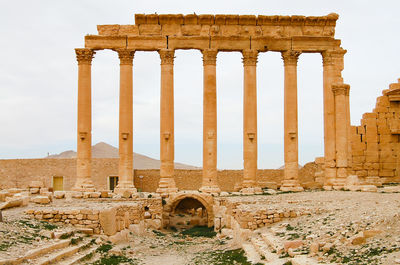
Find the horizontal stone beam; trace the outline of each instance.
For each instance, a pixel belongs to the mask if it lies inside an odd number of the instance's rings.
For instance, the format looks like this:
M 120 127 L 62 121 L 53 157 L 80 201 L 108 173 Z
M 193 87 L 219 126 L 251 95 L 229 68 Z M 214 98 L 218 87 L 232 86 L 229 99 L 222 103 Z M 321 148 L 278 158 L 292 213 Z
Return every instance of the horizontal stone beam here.
M 85 48 L 95 49 L 93 50 L 127 48 L 140 51 L 156 51 L 160 49 L 193 49 L 202 50 L 210 48 L 222 51 L 240 51 L 248 49 L 253 49 L 260 52 L 271 51 L 281 52 L 287 50 L 295 50 L 303 52 L 321 52 L 327 50 L 331 50 L 340 47 L 340 40 L 328 37 L 297 37 L 287 38 L 255 37 L 255 38 L 236 36 L 227 37 L 217 36 L 210 37 L 202 36 L 173 36 L 169 37 L 157 36 L 110 36 L 88 35 L 85 38 Z

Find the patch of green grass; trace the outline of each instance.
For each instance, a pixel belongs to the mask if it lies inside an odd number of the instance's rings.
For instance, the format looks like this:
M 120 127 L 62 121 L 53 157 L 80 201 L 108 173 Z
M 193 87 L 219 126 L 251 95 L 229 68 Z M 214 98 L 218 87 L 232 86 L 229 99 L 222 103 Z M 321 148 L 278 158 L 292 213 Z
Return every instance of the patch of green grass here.
M 133 259 L 125 257 L 125 256 L 112 255 L 110 256 L 105 256 L 101 257 L 101 259 L 94 262 L 93 265 L 116 265 L 124 263 L 125 264 L 138 264 Z
M 9 247 L 10 247 L 15 243 L 11 242 L 2 242 L 0 245 L 0 251 L 7 251 Z
M 204 237 L 211 238 L 215 237 L 217 233 L 214 231 L 213 227 L 201 226 L 197 226 L 190 228 L 181 232 L 182 235 L 193 237 Z
M 90 253 L 84 256 L 81 260 L 82 261 L 87 261 L 93 258 L 94 254 L 93 252 Z
M 287 232 L 288 231 L 291 231 L 295 229 L 296 228 L 292 227 L 289 223 L 286 227 Z
M 228 265 L 235 264 L 248 265 L 252 265 L 247 259 L 244 253 L 244 249 L 237 249 L 233 250 L 218 250 L 210 252 L 201 253 L 200 255 L 196 257 L 193 264 L 205 264 L 207 263 L 201 263 L 205 261 L 209 262 L 206 264 L 220 265 Z
M 71 245 L 76 245 L 81 241 L 84 239 L 81 237 L 77 237 L 79 238 L 72 238 L 70 242 Z
M 71 232 L 64 234 L 60 236 L 60 239 L 67 239 L 73 236 L 74 234 L 74 232 Z
M 96 249 L 96 252 L 103 253 L 105 253 L 112 249 L 112 245 L 110 244 L 104 244 L 102 245 Z
M 174 226 L 170 226 L 169 229 L 174 232 L 177 232 L 178 231 L 176 227 Z
M 163 237 L 167 234 L 165 234 L 157 230 L 153 230 L 153 232 L 156 236 Z
M 58 228 L 58 226 L 45 221 L 41 221 L 41 223 L 44 229 L 49 230 L 53 230 L 57 228 Z
M 290 261 L 288 261 L 283 264 L 284 265 L 292 265 L 292 262 Z

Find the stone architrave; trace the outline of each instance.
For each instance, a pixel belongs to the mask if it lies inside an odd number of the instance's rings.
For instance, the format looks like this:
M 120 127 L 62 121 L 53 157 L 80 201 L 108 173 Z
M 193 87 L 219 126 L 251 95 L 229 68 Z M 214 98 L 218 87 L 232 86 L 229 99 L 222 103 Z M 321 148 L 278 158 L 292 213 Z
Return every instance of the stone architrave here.
M 243 110 L 243 159 L 244 163 L 243 178 L 241 193 L 252 194 L 256 192 L 261 192 L 261 188 L 256 186 L 257 164 L 257 86 L 256 69 L 258 54 L 257 50 L 242 50 L 244 73 L 244 87 Z
M 284 179 L 280 188 L 283 191 L 302 191 L 303 189 L 299 183 L 298 177 L 299 173 L 298 165 L 298 119 L 297 96 L 297 62 L 301 53 L 299 51 L 290 50 L 282 52 L 282 58 L 284 62 L 284 160 L 285 164 L 284 173 Z
M 344 82 L 340 72 L 343 70 L 343 57 L 347 50 L 339 49 L 337 50 L 329 50 L 322 52 L 323 64 L 324 108 L 324 160 L 325 170 L 324 174 L 325 179 L 324 184 L 326 186 L 332 186 L 332 182 L 336 177 L 337 172 L 336 163 L 336 146 L 335 133 L 336 129 L 335 124 L 335 103 L 332 88 L 333 83 Z M 348 116 L 351 114 L 348 110 Z
M 77 145 L 77 176 L 76 181 L 73 187 L 73 190 L 80 191 L 94 191 L 95 189 L 91 177 L 91 63 L 95 53 L 92 49 L 80 48 L 75 49 L 78 65 L 78 100 Z
M 160 179 L 157 191 L 159 193 L 164 197 L 168 196 L 168 193 L 177 192 L 177 190 L 174 178 L 174 79 L 173 71 L 174 65 L 174 50 L 164 49 L 160 49 L 159 53 L 161 61 L 161 85 L 160 108 L 160 158 L 161 162 L 160 167 Z
M 347 111 L 346 102 L 349 92 L 350 87 L 348 84 L 338 83 L 332 85 L 332 90 L 334 94 L 335 100 L 335 111 L 336 133 L 336 161 L 337 173 L 336 178 L 332 183 L 334 188 L 342 188 L 345 184 L 347 176 L 348 158 L 348 130 L 349 122 L 347 116 Z
M 133 176 L 133 132 L 133 77 L 132 73 L 133 69 L 133 60 L 135 51 L 127 49 L 117 49 L 118 54 L 120 61 L 120 91 L 119 114 L 119 179 L 118 184 L 114 191 L 115 193 L 122 194 L 127 191 L 132 193 L 136 192 L 136 188 L 134 187 Z
M 217 181 L 217 102 L 216 79 L 216 68 L 217 50 L 209 49 L 202 50 L 203 58 L 203 87 L 204 85 L 203 94 L 203 174 L 201 192 L 218 193 L 220 192 Z

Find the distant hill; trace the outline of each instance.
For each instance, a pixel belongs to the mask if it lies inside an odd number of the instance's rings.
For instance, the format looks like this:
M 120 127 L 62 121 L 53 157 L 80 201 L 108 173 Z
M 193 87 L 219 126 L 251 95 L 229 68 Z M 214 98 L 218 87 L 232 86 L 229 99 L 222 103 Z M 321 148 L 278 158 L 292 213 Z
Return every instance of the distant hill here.
M 93 146 L 92 147 L 92 158 L 119 158 L 119 152 L 118 148 L 103 142 L 100 142 Z M 133 162 L 134 169 L 160 169 L 160 161 L 147 156 L 136 153 L 134 153 Z M 50 155 L 46 157 L 50 159 L 65 158 L 76 158 L 76 152 L 72 150 L 68 150 L 54 155 Z M 180 163 L 175 163 L 175 169 L 201 169 L 197 167 Z

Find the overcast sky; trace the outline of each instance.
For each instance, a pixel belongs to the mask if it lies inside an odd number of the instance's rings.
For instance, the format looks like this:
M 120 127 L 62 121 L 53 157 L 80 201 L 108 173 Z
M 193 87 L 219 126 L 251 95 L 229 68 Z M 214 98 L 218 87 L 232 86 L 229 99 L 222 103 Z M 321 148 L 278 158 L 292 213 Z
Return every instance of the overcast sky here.
M 134 13 L 165 13 L 293 15 L 318 16 L 335 12 L 340 15 L 336 28 L 336 38 L 342 40 L 342 47 L 347 50 L 343 75 L 345 82 L 351 85 L 350 102 L 352 124 L 357 126 L 363 113 L 373 110 L 377 96 L 400 76 L 399 30 L 400 20 L 400 1 L 303 0 L 283 1 L 250 0 L 242 1 L 174 1 L 111 1 L 91 0 L 70 1 L 40 0 L 10 1 L 0 0 L 0 159 L 17 158 L 38 158 L 76 148 L 77 78 L 77 67 L 74 48 L 83 47 L 85 34 L 97 34 L 96 24 L 134 24 Z M 175 53 L 175 161 L 198 166 L 202 165 L 202 61 L 200 52 L 195 50 L 184 51 L 180 50 Z M 283 164 L 283 64 L 279 53 L 267 52 L 260 55 L 257 69 L 258 103 L 258 168 L 277 168 Z M 218 168 L 242 169 L 242 117 L 243 69 L 240 53 L 218 53 L 217 65 L 218 143 Z M 136 52 L 134 62 L 134 151 L 159 159 L 159 113 L 160 61 L 157 52 Z M 320 54 L 302 54 L 298 64 L 299 141 L 299 158 L 301 165 L 323 155 L 322 59 Z M 93 144 L 103 141 L 118 147 L 118 116 L 119 62 L 117 54 L 111 51 L 98 51 L 92 65 Z

